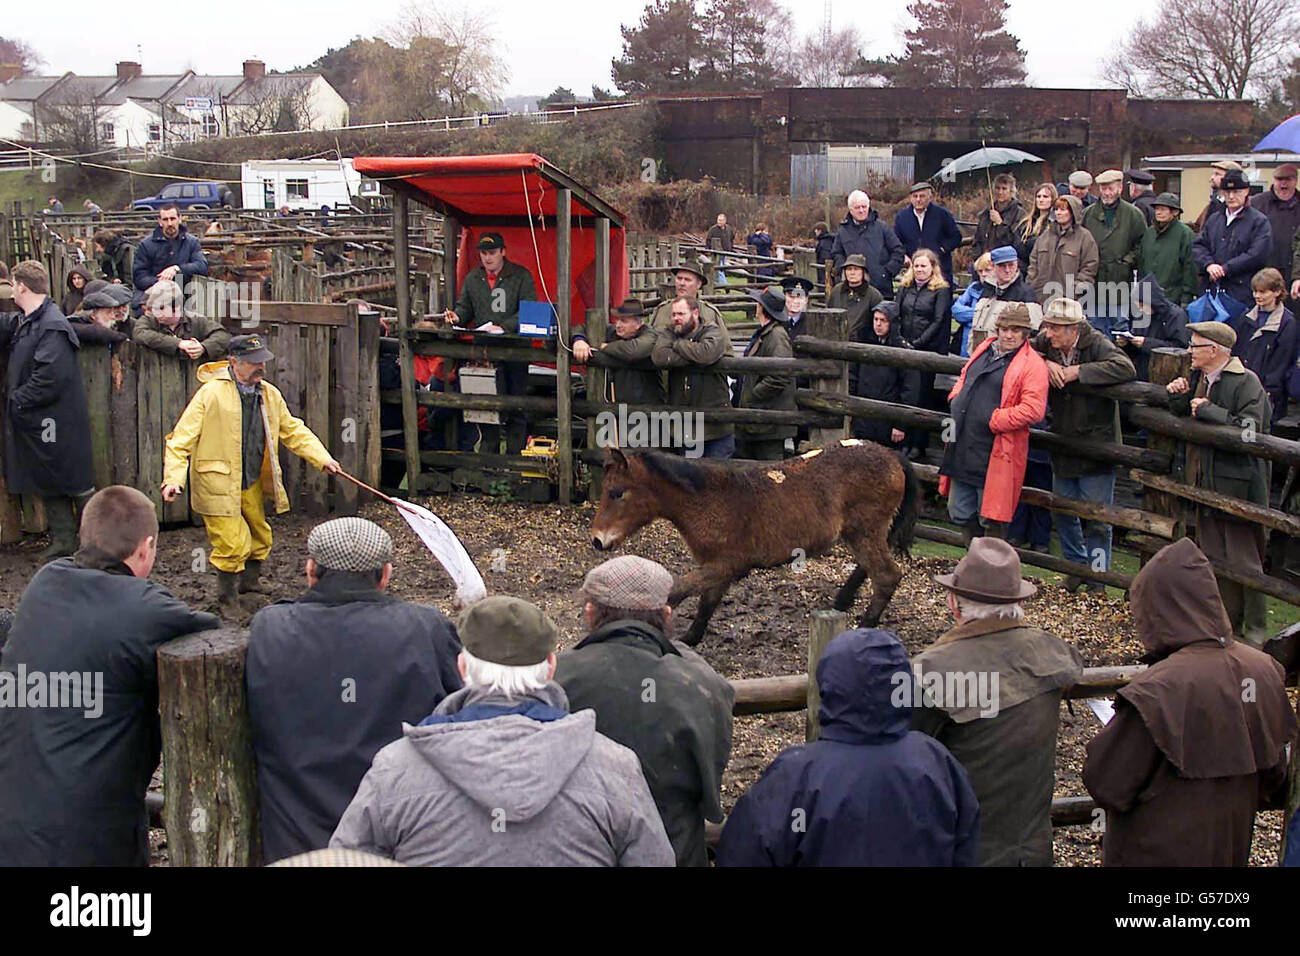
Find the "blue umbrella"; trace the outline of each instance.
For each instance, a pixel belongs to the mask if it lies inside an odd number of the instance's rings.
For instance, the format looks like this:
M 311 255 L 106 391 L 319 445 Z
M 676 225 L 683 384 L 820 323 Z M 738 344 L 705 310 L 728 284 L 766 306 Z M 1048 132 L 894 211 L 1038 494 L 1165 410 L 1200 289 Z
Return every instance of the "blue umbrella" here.
M 945 182 L 953 182 L 957 174 L 984 169 L 994 166 L 1008 165 L 1026 162 L 1044 162 L 1042 158 L 1018 149 L 1003 147 L 990 147 L 984 146 L 959 157 L 941 168 L 932 178 L 937 178 Z
M 1296 114 L 1280 123 L 1269 133 L 1255 145 L 1252 151 L 1300 152 L 1300 114 Z

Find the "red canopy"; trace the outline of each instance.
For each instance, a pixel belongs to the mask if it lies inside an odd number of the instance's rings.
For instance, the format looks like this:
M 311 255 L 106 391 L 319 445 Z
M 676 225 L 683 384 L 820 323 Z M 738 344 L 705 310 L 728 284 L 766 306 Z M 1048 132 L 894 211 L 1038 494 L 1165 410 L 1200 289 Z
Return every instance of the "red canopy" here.
M 456 218 L 463 225 L 459 243 L 457 277 L 458 284 L 479 264 L 475 246 L 483 232 L 499 232 L 505 241 L 507 258 L 531 270 L 540 300 L 556 301 L 556 232 L 554 223 L 559 188 L 571 189 L 571 268 L 570 313 L 573 324 L 583 324 L 586 308 L 595 307 L 595 225 L 581 220 L 602 216 L 610 219 L 610 306 L 625 300 L 630 286 L 622 214 L 535 153 L 448 157 L 354 157 L 356 170 L 375 179 L 399 179 L 430 206 Z

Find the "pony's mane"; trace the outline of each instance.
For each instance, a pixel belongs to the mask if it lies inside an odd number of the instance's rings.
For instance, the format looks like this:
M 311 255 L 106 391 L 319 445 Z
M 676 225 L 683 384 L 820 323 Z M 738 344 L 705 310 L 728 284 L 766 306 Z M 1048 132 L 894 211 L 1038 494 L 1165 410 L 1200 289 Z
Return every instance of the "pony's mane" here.
M 693 492 L 700 492 L 705 489 L 707 482 L 707 472 L 705 468 L 683 457 L 647 451 L 640 453 L 638 457 L 648 470 L 658 475 L 684 491 Z

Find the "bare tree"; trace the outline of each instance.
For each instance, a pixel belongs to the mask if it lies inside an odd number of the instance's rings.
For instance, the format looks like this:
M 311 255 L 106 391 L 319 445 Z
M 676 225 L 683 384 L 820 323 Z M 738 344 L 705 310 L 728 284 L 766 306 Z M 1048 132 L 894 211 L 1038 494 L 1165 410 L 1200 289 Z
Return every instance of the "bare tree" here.
M 802 85 L 813 87 L 840 87 L 866 85 L 869 78 L 860 74 L 848 73 L 851 67 L 863 60 L 864 43 L 856 27 L 851 26 L 838 30 L 832 30 L 828 36 L 823 30 L 806 36 L 800 44 L 795 57 Z
M 1300 45 L 1297 40 L 1298 23 L 1293 0 L 1166 0 L 1153 21 L 1139 23 L 1101 69 L 1104 77 L 1136 95 L 1232 99 L 1240 99 L 1249 95 L 1266 96 Z
M 409 3 L 381 35 L 392 44 L 410 49 L 418 47 L 420 41 L 427 41 L 427 48 L 436 49 L 440 67 L 437 78 L 441 83 L 451 110 L 459 113 L 474 108 L 485 108 L 497 99 L 504 85 L 507 74 L 506 62 L 499 54 L 495 24 L 489 15 L 469 6 L 455 7 L 432 0 Z
M 39 67 L 45 65 L 45 60 L 28 44 L 24 41 L 16 38 L 6 37 L 0 37 L 0 65 L 13 65 L 19 68 L 19 76 L 29 76 L 34 74 Z
M 74 79 L 57 90 L 53 101 L 40 104 L 37 108 L 37 124 L 36 135 L 42 141 L 66 146 L 79 153 L 92 151 L 98 148 L 97 114 L 94 90 L 87 82 Z
M 249 135 L 280 131 L 290 131 L 309 128 L 315 118 L 312 110 L 310 81 L 302 77 L 268 75 L 240 89 L 237 101 L 229 107 L 232 123 L 242 134 Z

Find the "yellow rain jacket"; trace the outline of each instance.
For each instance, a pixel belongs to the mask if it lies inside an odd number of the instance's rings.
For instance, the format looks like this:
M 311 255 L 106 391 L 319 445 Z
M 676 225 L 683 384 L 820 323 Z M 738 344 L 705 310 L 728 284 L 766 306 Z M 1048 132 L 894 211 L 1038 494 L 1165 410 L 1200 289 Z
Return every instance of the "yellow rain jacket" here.
M 192 474 L 191 509 L 200 515 L 233 516 L 241 514 L 242 454 L 242 409 L 237 387 L 226 361 L 201 364 L 196 375 L 202 383 L 166 440 L 163 483 L 185 487 L 187 467 Z M 302 420 L 291 414 L 279 389 L 263 379 L 261 406 L 266 439 L 260 481 L 265 497 L 273 498 L 276 514 L 289 510 L 289 500 L 284 488 L 278 454 L 279 442 L 320 470 L 332 456 Z

